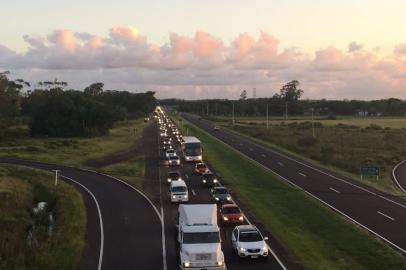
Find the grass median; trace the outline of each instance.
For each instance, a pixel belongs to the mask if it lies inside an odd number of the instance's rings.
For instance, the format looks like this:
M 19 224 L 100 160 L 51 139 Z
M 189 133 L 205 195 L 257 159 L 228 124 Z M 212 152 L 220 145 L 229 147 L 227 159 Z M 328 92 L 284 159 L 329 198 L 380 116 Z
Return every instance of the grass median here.
M 53 174 L 17 166 L 5 165 L 0 165 L 0 268 L 9 270 L 18 269 L 77 269 L 85 242 L 85 233 L 86 219 L 85 206 L 80 193 L 71 186 L 61 181 L 55 191 Z M 54 220 L 52 234 L 48 233 L 48 224 L 46 227 L 43 219 L 34 218 L 31 210 L 40 200 L 48 203 L 47 211 L 53 212 Z
M 304 268 L 312 270 L 319 269 L 363 269 L 367 270 L 382 269 L 406 269 L 406 259 L 381 241 L 346 220 L 307 195 L 300 190 L 294 188 L 270 172 L 253 163 L 234 150 L 220 142 L 194 126 L 184 121 L 176 121 L 183 132 L 187 129 L 189 134 L 197 137 L 203 142 L 204 152 L 204 158 L 209 161 L 223 178 L 225 182 L 251 210 L 255 216 L 295 257 L 299 259 Z

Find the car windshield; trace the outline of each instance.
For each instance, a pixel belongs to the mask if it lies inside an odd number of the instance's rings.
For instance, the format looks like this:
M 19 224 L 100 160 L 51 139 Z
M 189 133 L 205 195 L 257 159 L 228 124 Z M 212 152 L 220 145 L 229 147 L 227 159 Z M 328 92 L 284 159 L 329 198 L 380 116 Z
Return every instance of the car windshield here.
M 183 186 L 175 186 L 177 187 L 172 187 L 172 192 L 186 192 L 187 190 L 187 188 Z
M 197 233 L 184 233 L 183 236 L 183 243 L 187 244 L 204 243 L 219 243 L 220 241 L 219 233 L 217 232 L 201 232 Z
M 172 148 L 171 150 L 167 150 L 167 153 L 174 153 L 175 152 Z
M 203 177 L 204 179 L 209 180 L 213 180 L 215 178 L 214 174 L 205 174 Z
M 247 232 L 241 232 L 240 234 L 239 241 L 242 242 L 256 242 L 261 241 L 263 240 L 261 235 L 256 231 L 251 231 Z
M 206 165 L 204 164 L 197 164 L 197 166 L 196 164 L 197 168 L 201 169 L 202 168 L 206 168 Z
M 200 143 L 188 143 L 183 147 L 185 147 L 184 150 L 186 155 L 190 155 L 193 156 L 197 155 L 201 155 L 202 152 Z
M 172 172 L 174 173 L 169 173 L 169 178 L 175 179 L 176 177 L 176 179 L 179 178 L 180 178 L 180 174 L 176 172 Z
M 172 160 L 177 160 L 179 158 L 177 156 L 173 156 L 169 158 Z
M 222 189 L 214 189 L 214 193 L 217 194 L 228 194 L 228 193 L 227 189 L 226 189 L 220 188 Z
M 224 207 L 223 209 L 223 213 L 226 214 L 236 214 L 241 213 L 240 209 L 237 207 Z

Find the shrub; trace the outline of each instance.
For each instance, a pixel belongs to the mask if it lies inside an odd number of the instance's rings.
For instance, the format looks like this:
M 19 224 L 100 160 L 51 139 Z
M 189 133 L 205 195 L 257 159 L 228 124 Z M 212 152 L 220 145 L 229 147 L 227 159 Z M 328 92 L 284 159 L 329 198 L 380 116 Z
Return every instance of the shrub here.
M 302 147 L 306 147 L 313 146 L 316 144 L 317 144 L 318 140 L 316 138 L 312 137 L 306 137 L 302 138 L 299 138 L 297 141 L 297 145 Z

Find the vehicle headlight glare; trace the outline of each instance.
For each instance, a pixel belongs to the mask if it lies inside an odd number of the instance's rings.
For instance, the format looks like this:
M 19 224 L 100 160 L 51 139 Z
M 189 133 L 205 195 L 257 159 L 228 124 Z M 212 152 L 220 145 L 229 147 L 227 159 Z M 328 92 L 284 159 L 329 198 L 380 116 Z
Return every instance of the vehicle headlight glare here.
M 229 219 L 227 217 L 223 217 L 224 221 L 228 221 Z
M 243 221 L 243 216 L 239 217 L 239 220 L 242 221 Z
M 218 181 L 219 180 L 215 179 L 214 178 L 213 183 L 217 183 Z
M 190 265 L 191 267 L 190 262 L 184 262 L 183 265 L 184 263 L 184 267 L 190 267 Z
M 218 261 L 216 263 L 218 266 L 222 266 L 224 262 L 222 261 Z
M 221 200 L 220 199 L 216 197 L 215 200 L 217 201 Z

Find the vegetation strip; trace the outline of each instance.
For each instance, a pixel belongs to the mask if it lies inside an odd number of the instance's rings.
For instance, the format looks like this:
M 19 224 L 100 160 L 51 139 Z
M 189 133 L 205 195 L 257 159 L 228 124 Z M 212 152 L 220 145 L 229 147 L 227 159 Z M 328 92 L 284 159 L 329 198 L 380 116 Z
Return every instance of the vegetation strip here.
M 187 124 L 182 126 L 183 131 L 189 128 L 189 135 L 195 135 L 204 142 L 205 156 L 221 175 L 225 181 L 241 198 L 252 209 L 253 213 L 274 235 L 282 243 L 299 259 L 306 269 L 382 269 L 386 268 L 401 269 L 406 268 L 406 261 L 402 256 L 375 238 L 368 235 L 365 231 L 350 224 L 342 218 L 308 197 L 301 192 L 283 182 L 272 174 L 244 159 L 236 152 L 210 137 L 194 126 Z

